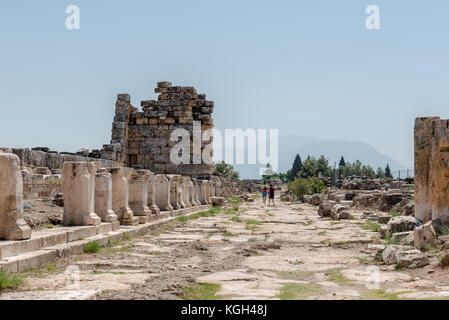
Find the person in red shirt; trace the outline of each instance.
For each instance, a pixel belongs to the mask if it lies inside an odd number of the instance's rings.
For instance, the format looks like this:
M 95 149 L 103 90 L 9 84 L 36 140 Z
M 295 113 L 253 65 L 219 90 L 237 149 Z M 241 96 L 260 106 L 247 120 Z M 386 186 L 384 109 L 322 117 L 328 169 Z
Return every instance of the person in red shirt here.
M 263 203 L 265 206 L 267 195 L 267 193 L 268 189 L 266 184 L 264 182 L 264 185 L 262 187 L 262 193 Z

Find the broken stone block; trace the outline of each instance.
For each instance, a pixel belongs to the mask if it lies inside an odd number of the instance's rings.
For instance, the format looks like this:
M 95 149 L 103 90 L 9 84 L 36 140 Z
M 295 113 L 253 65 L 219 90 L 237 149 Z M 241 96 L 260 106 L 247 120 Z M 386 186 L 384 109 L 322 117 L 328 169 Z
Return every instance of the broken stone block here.
M 446 268 L 449 264 L 449 254 L 447 251 L 440 259 L 439 264 L 442 268 Z
M 403 232 L 393 233 L 391 237 L 391 241 L 395 243 L 399 243 L 400 242 L 405 238 L 414 233 L 412 232 L 414 231 L 406 231 L 408 232 Z
M 146 170 L 133 170 L 133 171 L 129 179 L 129 206 L 133 212 L 134 216 L 138 217 L 140 223 L 144 223 L 149 222 L 149 217 L 152 213 L 148 206 L 148 189 L 147 189 L 149 181 L 150 171 Z
M 170 181 L 165 175 L 161 174 L 157 174 L 155 180 L 155 193 L 156 203 L 160 210 L 161 211 L 173 211 L 173 208 L 170 203 Z
M 335 203 L 334 201 L 326 201 L 319 205 L 318 212 L 318 214 L 322 217 L 330 217 L 332 212 L 333 207 Z
M 118 220 L 117 216 L 112 209 L 112 177 L 110 173 L 106 172 L 100 172 L 95 175 L 95 190 L 94 209 L 96 214 L 100 217 L 102 222 L 114 222 Z
M 31 229 L 26 223 L 23 218 L 23 184 L 22 175 L 20 167 L 20 160 L 17 155 L 9 153 L 0 153 L 0 239 L 11 240 L 22 240 L 31 238 Z
M 387 225 L 387 235 L 390 236 L 394 233 L 401 232 L 412 231 L 418 224 L 417 220 L 413 217 L 407 216 L 398 216 L 396 217 L 392 217 L 389 221 Z
M 95 181 L 95 175 L 99 167 L 99 163 L 95 162 L 65 162 L 63 166 L 62 175 L 62 188 L 64 196 L 64 205 L 63 224 L 66 226 L 82 226 L 97 225 L 101 223 L 101 218 L 95 214 L 94 209 Z
M 129 179 L 132 173 L 133 169 L 120 167 L 118 168 L 114 168 L 108 169 L 111 174 L 112 178 L 112 207 L 114 212 L 118 217 L 120 224 L 125 225 L 139 225 L 139 219 L 134 216 L 133 212 L 129 206 Z
M 348 210 L 348 207 L 345 206 L 340 204 L 334 204 L 331 210 L 331 215 L 332 219 L 337 220 L 343 219 L 345 216 L 349 218 L 350 216 L 349 211 L 346 213 L 348 214 L 341 214 L 341 212 L 346 211 Z
M 225 198 L 223 197 L 211 197 L 212 205 L 215 206 L 221 206 L 225 204 Z
M 305 195 L 303 198 L 303 200 L 306 204 L 307 203 L 314 205 L 318 205 L 317 206 L 323 203 L 324 199 L 323 195 L 319 194 L 314 194 L 312 195 Z
M 387 226 L 385 225 L 381 225 L 379 229 L 380 237 L 382 238 L 386 238 L 387 234 Z
M 390 245 L 383 251 L 382 256 L 384 263 L 389 264 L 396 264 L 398 268 L 418 268 L 430 264 L 430 260 L 418 250 L 413 247 L 409 246 L 394 245 Z
M 416 227 L 414 230 L 414 247 L 418 249 L 425 249 L 429 247 L 432 247 L 436 245 L 437 236 L 432 224 L 432 221 L 428 221 L 428 222 L 421 226 Z

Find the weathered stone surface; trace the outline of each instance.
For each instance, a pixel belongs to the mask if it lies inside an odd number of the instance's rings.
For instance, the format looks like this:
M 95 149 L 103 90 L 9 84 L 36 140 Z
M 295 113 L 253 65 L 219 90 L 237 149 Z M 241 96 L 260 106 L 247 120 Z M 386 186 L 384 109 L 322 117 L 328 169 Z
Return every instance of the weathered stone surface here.
M 112 209 L 112 177 L 110 173 L 106 172 L 98 172 L 95 177 L 95 190 L 94 205 L 95 213 L 100 217 L 102 222 L 114 222 L 118 220 L 117 216 Z
M 318 214 L 323 217 L 330 217 L 332 213 L 333 205 L 336 203 L 333 201 L 327 201 L 319 205 Z
M 449 266 L 449 253 L 447 252 L 442 255 L 440 259 L 439 264 L 442 268 L 447 268 L 445 267 Z
M 414 244 L 415 248 L 420 249 L 425 249 L 429 247 L 432 247 L 436 245 L 437 236 L 435 231 L 432 225 L 432 221 L 428 221 L 428 222 L 421 226 L 416 227 L 414 230 Z
M 64 197 L 64 207 L 63 224 L 67 226 L 73 225 L 80 226 L 97 225 L 101 223 L 101 218 L 95 214 L 94 209 L 95 179 L 95 175 L 99 167 L 99 163 L 95 162 L 67 162 L 63 164 L 62 179 L 62 185 Z
M 225 204 L 225 198 L 223 197 L 212 197 L 211 200 L 213 206 L 221 206 Z
M 410 246 L 390 245 L 383 251 L 382 256 L 384 263 L 389 264 L 396 264 L 398 268 L 417 268 L 422 267 L 430 263 L 429 259 L 418 250 Z
M 155 197 L 157 206 L 158 206 L 161 211 L 173 211 L 173 208 L 170 203 L 170 181 L 165 175 L 161 174 L 157 174 L 155 180 Z
M 22 176 L 20 168 L 20 160 L 16 155 L 8 153 L 0 153 L 0 239 L 13 240 L 20 240 L 29 239 L 31 236 L 31 230 L 30 228 L 23 219 L 23 185 Z
M 148 186 L 150 175 L 150 171 L 146 170 L 133 170 L 133 171 L 129 179 L 129 206 L 133 212 L 134 216 L 147 216 L 149 217 L 152 213 L 148 206 Z M 144 219 L 139 221 L 143 222 L 147 220 Z
M 406 216 L 398 216 L 390 219 L 387 225 L 387 234 L 391 236 L 393 233 L 410 231 L 414 230 L 414 228 L 418 226 L 418 223 L 414 217 Z
M 156 177 L 154 173 L 150 171 L 149 175 L 148 186 L 147 188 L 148 194 L 147 193 L 148 206 L 151 211 L 153 215 L 159 215 L 160 211 L 160 210 L 156 203 L 156 189 L 155 191 L 156 185 L 156 180 L 155 182 Z
M 321 205 L 319 204 L 323 203 L 324 199 L 323 195 L 319 194 L 315 194 L 311 195 L 307 195 L 303 197 L 303 201 L 310 204 L 315 205 Z
M 340 204 L 336 204 L 332 206 L 331 213 L 331 217 L 335 220 L 345 219 L 349 219 L 350 218 L 350 214 L 348 210 L 348 207 L 345 206 Z M 346 211 L 345 212 L 345 213 L 342 212 Z
M 415 216 L 425 222 L 435 219 L 439 219 L 444 224 L 449 225 L 449 179 L 446 178 L 449 176 L 449 131 L 448 126 L 449 120 L 440 120 L 439 117 L 431 117 L 427 118 L 416 118 L 414 131 L 415 145 Z
M 112 182 L 113 186 L 112 191 L 112 207 L 114 212 L 118 217 L 121 224 L 126 225 L 135 225 L 139 224 L 138 218 L 134 216 L 133 212 L 129 206 L 129 179 L 132 173 L 132 169 L 120 167 L 121 168 L 114 168 L 108 169 L 112 176 Z

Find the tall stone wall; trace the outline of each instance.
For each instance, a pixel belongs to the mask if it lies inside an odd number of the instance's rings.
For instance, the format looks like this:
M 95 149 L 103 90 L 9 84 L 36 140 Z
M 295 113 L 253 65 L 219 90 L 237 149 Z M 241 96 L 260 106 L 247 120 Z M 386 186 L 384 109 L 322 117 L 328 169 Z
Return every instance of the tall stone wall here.
M 415 148 L 414 152 L 415 160 L 415 216 L 425 222 L 434 219 L 438 219 L 444 224 L 449 225 L 449 120 L 444 120 L 437 117 L 429 118 L 417 118 L 415 121 L 414 136 L 415 140 Z
M 214 102 L 206 100 L 205 94 L 197 94 L 196 89 L 191 87 L 172 86 L 171 82 L 159 82 L 155 91 L 158 95 L 158 100 L 147 100 L 141 102 L 142 112 L 131 105 L 130 96 L 126 94 L 119 94 L 116 103 L 116 111 L 112 128 L 111 143 L 104 146 L 100 156 L 104 159 L 108 159 L 121 166 L 139 166 L 158 174 L 180 174 L 195 177 L 210 177 L 212 173 L 212 164 L 194 164 L 193 157 L 193 130 L 195 120 L 200 122 L 202 132 L 213 128 L 213 121 L 212 117 Z M 170 137 L 173 131 L 179 128 L 184 128 L 190 135 L 190 163 L 175 164 L 170 161 L 170 151 L 177 141 L 170 141 Z M 212 143 L 212 139 L 201 143 L 201 155 L 207 145 Z

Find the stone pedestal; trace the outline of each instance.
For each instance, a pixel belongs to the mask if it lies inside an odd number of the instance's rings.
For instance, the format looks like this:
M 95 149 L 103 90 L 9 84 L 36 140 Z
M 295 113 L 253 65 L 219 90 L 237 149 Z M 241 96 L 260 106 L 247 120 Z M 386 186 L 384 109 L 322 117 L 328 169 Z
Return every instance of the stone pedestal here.
M 210 198 L 211 196 L 211 184 L 209 180 L 204 180 L 203 183 L 205 190 L 205 198 L 206 204 L 212 204 L 212 202 Z
M 23 219 L 23 183 L 19 157 L 13 154 L 0 152 L 0 239 L 11 240 L 20 240 L 29 239 L 31 236 L 31 229 Z
M 170 203 L 170 191 L 171 187 L 170 185 L 170 181 L 166 176 L 162 174 L 157 174 L 155 180 L 155 193 L 156 203 L 160 210 L 161 211 L 173 211 L 173 208 Z
M 180 179 L 181 175 L 167 175 L 168 180 L 169 178 L 170 184 L 170 203 L 174 210 L 178 210 L 181 209 L 181 205 L 179 202 L 179 196 L 178 191 Z
M 189 188 L 190 186 L 190 182 L 191 182 L 189 177 L 182 177 L 182 188 L 183 192 L 182 197 L 183 195 L 183 201 L 185 205 L 185 207 L 192 207 L 192 205 L 190 201 L 190 192 Z
M 155 189 L 156 183 L 155 181 L 156 177 L 154 173 L 150 171 L 147 189 L 148 193 L 147 194 L 148 206 L 151 211 L 153 215 L 159 215 L 160 211 L 160 210 L 156 203 L 156 194 Z
M 194 200 L 197 206 L 203 205 L 202 204 L 200 198 L 201 194 L 201 190 L 200 183 L 197 179 L 193 179 L 194 189 Z
M 112 209 L 112 177 L 110 173 L 106 172 L 98 172 L 95 177 L 95 192 L 94 203 L 95 213 L 100 217 L 102 222 L 115 222 L 119 219 Z
M 124 168 L 115 168 L 109 169 L 112 176 L 112 207 L 119 220 L 122 225 L 139 225 L 139 219 L 134 216 L 133 212 L 129 206 L 129 183 L 128 181 L 131 175 L 133 170 L 130 168 Z
M 139 223 L 144 223 L 149 222 L 151 213 L 151 211 L 148 206 L 148 202 L 147 198 L 148 194 L 148 186 L 150 171 L 146 170 L 134 170 L 129 180 L 129 205 L 135 216 L 139 218 Z
M 198 180 L 199 193 L 198 194 L 199 202 L 202 204 L 200 205 L 205 205 L 207 204 L 206 197 L 206 184 L 204 180 Z
M 82 226 L 97 225 L 101 223 L 101 218 L 94 213 L 94 207 L 95 175 L 100 164 L 96 162 L 65 162 L 62 171 L 62 188 L 64 196 L 64 207 L 63 224 L 66 226 Z

